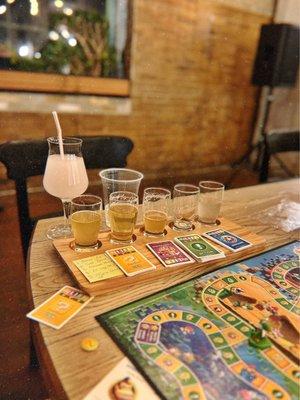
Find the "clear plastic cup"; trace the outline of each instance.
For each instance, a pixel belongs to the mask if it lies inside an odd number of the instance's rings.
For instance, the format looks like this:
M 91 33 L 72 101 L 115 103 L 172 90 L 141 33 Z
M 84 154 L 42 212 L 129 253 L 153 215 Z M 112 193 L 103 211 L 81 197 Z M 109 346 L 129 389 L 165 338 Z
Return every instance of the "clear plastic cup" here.
M 123 168 L 110 168 L 100 171 L 99 175 L 101 179 L 103 190 L 103 196 L 105 212 L 106 224 L 108 226 L 110 226 L 108 215 L 109 198 L 112 192 L 125 191 L 134 193 L 138 195 L 140 184 L 144 176 L 143 174 L 137 171 L 129 169 Z
M 200 190 L 199 203 L 199 210 L 198 210 L 200 222 L 204 224 L 213 225 L 217 223 L 217 219 L 219 216 L 223 200 L 224 192 L 225 188 L 223 184 L 218 182 L 212 181 L 200 181 L 199 186 Z

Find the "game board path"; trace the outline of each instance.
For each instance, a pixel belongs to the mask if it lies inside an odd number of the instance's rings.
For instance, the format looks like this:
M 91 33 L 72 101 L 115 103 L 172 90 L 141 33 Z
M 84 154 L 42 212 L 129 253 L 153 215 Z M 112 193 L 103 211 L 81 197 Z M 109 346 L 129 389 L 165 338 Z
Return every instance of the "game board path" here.
M 226 295 L 226 290 L 230 292 L 232 286 L 238 284 L 240 288 L 244 287 L 252 282 L 252 275 L 241 273 L 237 273 L 229 275 L 226 273 L 224 274 L 219 274 L 218 279 L 203 286 L 202 295 L 202 301 L 211 312 L 231 324 L 236 332 L 240 332 L 248 339 L 252 330 L 252 326 L 246 322 L 247 320 L 247 313 L 240 310 L 232 310 L 235 314 L 230 313 L 228 309 L 224 307 L 220 299 Z M 296 382 L 298 384 L 300 380 L 296 377 L 300 372 L 298 366 L 287 358 L 279 349 L 273 347 L 272 350 L 267 349 L 260 351 L 272 364 L 289 378 Z M 259 278 L 255 277 L 255 283 L 262 283 L 261 287 L 269 294 L 270 291 L 275 289 L 267 282 Z M 259 328 L 261 317 L 256 319 L 251 313 L 251 322 Z M 287 311 L 284 307 L 280 305 L 285 314 Z M 277 290 L 275 294 L 279 294 Z M 231 317 L 233 321 L 229 321 Z M 280 340 L 280 344 L 284 343 Z M 230 342 L 230 344 L 236 344 L 231 342 Z
M 177 310 L 171 309 L 167 310 L 156 311 L 146 316 L 139 324 L 137 331 L 144 324 L 155 325 L 160 326 L 167 322 L 180 322 L 185 321 L 204 332 L 214 348 L 220 354 L 225 366 L 233 373 L 236 378 L 248 385 L 254 390 L 271 399 L 275 399 L 279 398 L 283 400 L 291 399 L 289 395 L 280 385 L 256 371 L 254 372 L 239 356 L 231 346 L 245 341 L 245 336 L 240 333 L 234 337 L 230 337 L 230 332 L 233 332 L 233 326 L 221 329 L 209 320 L 196 314 Z M 150 344 L 142 341 L 135 337 L 135 340 L 146 355 L 160 367 L 174 376 L 184 366 L 194 376 L 192 372 L 182 361 L 170 354 L 165 352 L 162 348 L 157 345 L 157 342 Z M 185 391 L 182 391 L 183 399 L 191 400 L 204 399 L 205 397 L 203 388 L 197 379 L 199 386 L 191 387 L 184 387 Z M 250 382 L 243 376 L 252 374 L 252 381 Z M 182 388 L 182 381 L 179 379 L 180 388 Z M 194 393 L 194 397 L 189 397 L 191 393 Z M 195 396 L 198 392 L 198 398 Z
M 295 269 L 295 272 L 299 272 L 299 268 L 298 263 L 293 260 L 288 261 L 284 261 L 275 266 L 271 271 L 271 277 L 278 287 L 280 287 L 293 295 L 299 297 L 299 291 L 300 287 L 297 279 L 289 276 Z

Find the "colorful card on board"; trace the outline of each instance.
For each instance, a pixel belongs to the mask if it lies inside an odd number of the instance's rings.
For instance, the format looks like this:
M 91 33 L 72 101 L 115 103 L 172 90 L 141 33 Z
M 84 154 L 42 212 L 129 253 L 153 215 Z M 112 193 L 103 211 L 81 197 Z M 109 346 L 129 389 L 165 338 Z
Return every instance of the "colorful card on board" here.
M 94 298 L 89 296 L 82 291 L 75 288 L 69 286 L 65 286 L 52 296 L 36 308 L 26 315 L 27 317 L 34 320 L 42 323 L 56 329 L 59 329 L 65 324 L 85 306 Z
M 186 251 L 191 255 L 198 260 L 203 261 L 207 261 L 222 258 L 226 257 L 225 256 L 224 252 L 223 252 L 212 245 L 206 240 L 197 234 L 191 234 L 183 236 L 177 237 L 173 240 L 177 243 Z
M 142 273 L 155 269 L 156 267 L 152 264 L 138 251 L 132 246 L 127 246 L 119 248 L 108 250 L 105 252 L 127 276 L 132 276 L 137 274 Z
M 175 244 L 171 241 L 163 241 L 150 243 L 146 245 L 149 249 L 164 266 L 169 267 L 177 266 L 194 263 L 194 260 L 187 254 Z
M 90 283 L 92 283 L 103 280 L 111 278 L 120 276 L 124 276 L 124 274 L 112 260 L 104 254 L 97 255 L 91 256 L 73 261 L 76 266 L 86 278 Z
M 237 252 L 252 246 L 252 243 L 251 243 L 236 235 L 228 231 L 221 229 L 216 229 L 202 234 L 206 237 L 218 244 L 234 252 Z
M 85 400 L 110 400 L 114 399 L 142 400 L 148 399 L 155 400 L 159 400 L 158 396 L 156 395 L 151 387 L 139 373 L 131 362 L 125 357 L 104 377 L 84 399 Z

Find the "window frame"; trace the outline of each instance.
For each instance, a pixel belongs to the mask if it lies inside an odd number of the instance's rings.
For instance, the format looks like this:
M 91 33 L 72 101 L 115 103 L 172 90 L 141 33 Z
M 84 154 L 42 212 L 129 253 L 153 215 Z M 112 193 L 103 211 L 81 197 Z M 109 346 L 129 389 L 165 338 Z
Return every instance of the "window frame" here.
M 125 97 L 129 96 L 130 82 L 128 79 L 93 77 L 83 76 L 69 76 L 57 74 L 30 72 L 2 70 L 0 72 L 0 90 L 48 93 L 71 94 L 104 95 Z

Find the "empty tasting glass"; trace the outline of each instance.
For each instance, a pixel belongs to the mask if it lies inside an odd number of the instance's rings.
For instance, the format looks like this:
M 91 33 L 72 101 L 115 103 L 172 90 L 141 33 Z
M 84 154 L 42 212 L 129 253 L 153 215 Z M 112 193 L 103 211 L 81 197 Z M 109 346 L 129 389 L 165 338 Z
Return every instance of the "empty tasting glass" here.
M 92 251 L 100 247 L 102 245 L 98 240 L 98 236 L 101 224 L 101 219 L 102 201 L 100 197 L 92 195 L 82 195 L 71 200 L 71 227 L 75 239 L 74 250 L 83 252 L 86 251 Z
M 162 188 L 156 188 L 148 188 L 144 190 L 143 199 L 144 228 L 144 235 L 147 236 L 154 236 L 152 237 L 164 236 L 164 232 L 168 219 L 169 204 L 171 197 L 171 193 L 169 190 Z
M 64 214 L 65 220 L 63 224 L 57 225 L 50 228 L 47 232 L 47 237 L 50 239 L 62 238 L 71 236 L 71 229 L 68 221 L 71 199 L 84 193 L 88 186 L 88 179 L 84 162 L 81 151 L 82 143 L 81 139 L 73 137 L 69 137 L 63 138 L 63 145 L 64 155 L 60 154 L 58 138 L 51 137 L 47 139 L 49 147 L 49 151 L 43 181 L 43 186 L 48 193 L 60 199 L 63 204 Z
M 222 183 L 211 181 L 200 181 L 199 186 L 200 190 L 199 203 L 199 219 L 201 223 L 208 224 L 215 224 L 219 215 L 223 199 L 224 191 L 224 186 Z
M 123 191 L 119 191 L 110 194 L 109 199 L 109 212 L 108 210 L 111 232 L 111 242 L 115 243 L 128 244 L 134 241 L 132 237 L 134 228 L 136 223 L 138 210 L 138 198 L 137 194 L 129 192 Z
M 173 197 L 174 221 L 174 225 L 173 229 L 178 230 L 193 230 L 193 221 L 197 213 L 198 205 L 199 187 L 189 184 L 177 184 L 174 186 Z
M 99 175 L 101 179 L 103 189 L 103 193 L 104 207 L 106 211 L 105 218 L 106 216 L 106 223 L 109 227 L 109 220 L 107 211 L 109 206 L 109 197 L 111 193 L 119 191 L 123 191 L 135 193 L 137 196 L 139 189 L 140 183 L 143 178 L 143 174 L 137 171 L 129 169 L 121 168 L 110 168 L 100 171 Z

